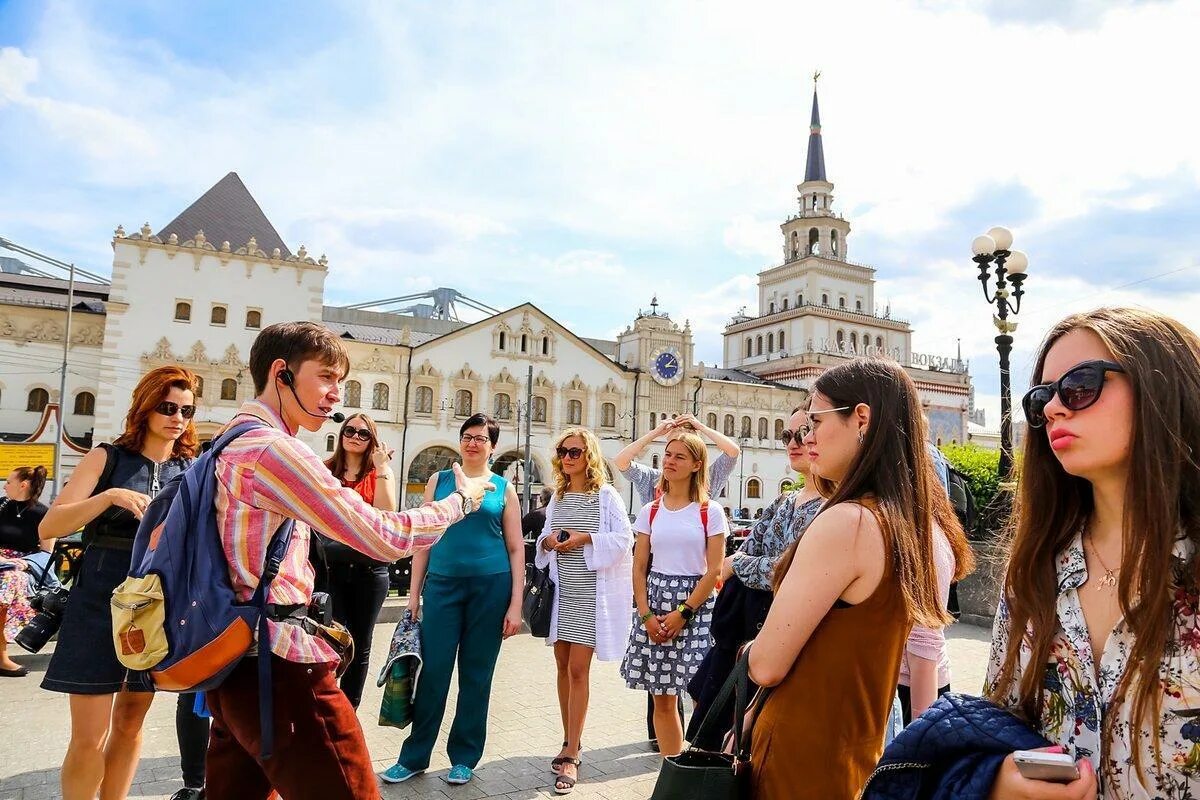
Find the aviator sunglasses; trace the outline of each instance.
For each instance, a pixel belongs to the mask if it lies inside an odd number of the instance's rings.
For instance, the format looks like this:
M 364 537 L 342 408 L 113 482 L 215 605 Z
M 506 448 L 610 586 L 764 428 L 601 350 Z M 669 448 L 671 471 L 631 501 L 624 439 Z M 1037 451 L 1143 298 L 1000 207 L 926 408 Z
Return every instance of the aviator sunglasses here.
M 570 448 L 558 447 L 555 452 L 559 459 L 561 460 L 568 457 L 572 459 L 577 459 L 581 457 L 584 452 L 583 448 L 575 447 Z
M 196 410 L 196 405 L 182 405 L 169 401 L 162 401 L 155 407 L 155 411 L 163 416 L 170 417 L 174 416 L 177 412 L 181 414 L 184 419 L 190 419 L 194 417 Z
M 365 428 L 357 428 L 353 426 L 347 425 L 342 429 L 342 436 L 348 438 L 356 438 L 364 442 L 368 442 L 372 440 L 372 436 L 369 430 Z
M 1022 403 L 1028 424 L 1034 428 L 1042 428 L 1047 422 L 1044 409 L 1057 393 L 1063 406 L 1073 411 L 1081 411 L 1095 404 L 1100 399 L 1107 371 L 1125 373 L 1124 368 L 1114 362 L 1102 360 L 1084 361 L 1071 368 L 1056 381 L 1034 386 L 1024 396 Z

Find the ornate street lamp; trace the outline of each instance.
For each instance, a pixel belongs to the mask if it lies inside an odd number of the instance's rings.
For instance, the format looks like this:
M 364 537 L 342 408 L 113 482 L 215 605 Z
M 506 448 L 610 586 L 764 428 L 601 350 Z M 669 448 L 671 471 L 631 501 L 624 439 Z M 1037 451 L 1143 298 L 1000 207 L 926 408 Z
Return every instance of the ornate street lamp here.
M 1011 250 L 1013 238 L 1010 231 L 1002 227 L 993 227 L 986 234 L 976 237 L 972 243 L 973 258 L 979 269 L 979 278 L 986 300 L 997 308 L 992 320 L 1000 334 L 995 337 L 1000 366 L 1001 414 L 1001 450 L 999 464 L 999 475 L 1002 483 L 1010 479 L 1013 457 L 1011 403 L 1010 357 L 1017 321 L 1009 319 L 1019 313 L 1028 263 L 1028 259 L 1022 251 Z M 993 272 L 996 282 L 995 291 L 988 288 Z

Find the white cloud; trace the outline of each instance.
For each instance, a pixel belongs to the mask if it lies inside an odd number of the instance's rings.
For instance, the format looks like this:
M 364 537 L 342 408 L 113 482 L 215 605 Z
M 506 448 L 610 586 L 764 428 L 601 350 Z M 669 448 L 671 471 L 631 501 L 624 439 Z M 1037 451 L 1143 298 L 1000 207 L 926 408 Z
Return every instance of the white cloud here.
M 37 60 L 24 55 L 19 48 L 12 47 L 0 48 L 0 106 L 6 101 L 17 101 L 25 97 L 27 87 L 37 79 L 38 69 Z

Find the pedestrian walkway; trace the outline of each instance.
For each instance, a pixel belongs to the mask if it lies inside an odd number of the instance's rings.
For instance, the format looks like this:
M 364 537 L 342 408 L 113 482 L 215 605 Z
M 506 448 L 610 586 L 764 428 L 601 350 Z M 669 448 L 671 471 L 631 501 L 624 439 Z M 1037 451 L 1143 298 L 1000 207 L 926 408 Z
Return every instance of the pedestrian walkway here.
M 383 787 L 383 798 L 421 798 L 429 800 L 533 799 L 554 797 L 549 763 L 561 743 L 552 652 L 541 641 L 522 634 L 505 643 L 499 660 L 491 708 L 488 747 L 473 783 L 453 788 L 441 780 L 450 766 L 444 754 L 445 737 L 453 711 L 454 694 L 429 772 L 400 785 Z M 30 678 L 0 680 L 0 800 L 40 800 L 59 797 L 58 771 L 68 738 L 67 697 L 37 689 L 51 650 L 37 656 L 18 654 L 17 659 L 31 668 Z M 581 782 L 573 796 L 609 800 L 642 800 L 650 796 L 660 759 L 645 743 L 645 695 L 625 689 L 614 664 L 597 664 L 593 667 L 591 708 L 585 733 Z M 181 787 L 174 727 L 174 695 L 157 698 L 146 721 L 144 755 L 130 797 L 136 800 L 162 800 Z M 978 693 L 987 664 L 989 631 L 959 624 L 950 631 L 950 648 L 954 664 L 953 688 Z M 406 732 L 376 725 L 381 692 L 371 680 L 359 714 L 378 771 L 393 764 Z M 378 627 L 373 664 L 381 664 L 392 625 Z

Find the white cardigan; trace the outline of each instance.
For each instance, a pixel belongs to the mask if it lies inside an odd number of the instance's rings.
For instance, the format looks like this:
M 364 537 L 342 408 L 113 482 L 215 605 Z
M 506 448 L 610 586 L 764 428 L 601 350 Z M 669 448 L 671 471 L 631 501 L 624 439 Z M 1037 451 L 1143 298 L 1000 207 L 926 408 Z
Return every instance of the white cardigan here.
M 608 483 L 600 488 L 599 499 L 600 522 L 598 531 L 592 535 L 592 543 L 584 545 L 583 552 L 586 566 L 597 573 L 596 610 L 596 657 L 603 662 L 621 660 L 627 651 L 633 611 L 632 564 L 633 535 L 622 496 Z M 558 615 L 557 570 L 556 553 L 542 548 L 542 542 L 555 529 L 554 520 L 557 498 L 552 497 L 546 511 L 545 525 L 537 541 L 535 563 L 538 568 L 548 567 L 556 588 L 548 644 L 557 641 Z

